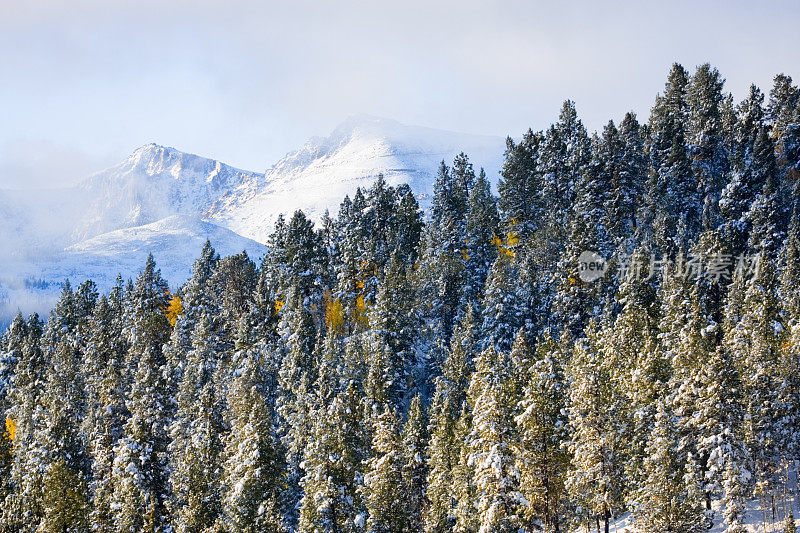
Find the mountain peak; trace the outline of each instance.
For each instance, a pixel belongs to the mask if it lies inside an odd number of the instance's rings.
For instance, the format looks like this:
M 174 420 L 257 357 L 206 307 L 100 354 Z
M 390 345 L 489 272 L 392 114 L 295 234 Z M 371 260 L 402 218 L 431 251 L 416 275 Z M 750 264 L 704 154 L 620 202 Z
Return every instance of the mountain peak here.
M 149 143 L 136 149 L 122 164 L 123 165 L 139 169 L 149 174 L 161 172 L 167 168 L 182 163 L 184 164 L 189 161 L 208 163 L 208 162 L 217 163 L 207 158 L 184 152 L 171 147 L 162 146 L 155 143 Z

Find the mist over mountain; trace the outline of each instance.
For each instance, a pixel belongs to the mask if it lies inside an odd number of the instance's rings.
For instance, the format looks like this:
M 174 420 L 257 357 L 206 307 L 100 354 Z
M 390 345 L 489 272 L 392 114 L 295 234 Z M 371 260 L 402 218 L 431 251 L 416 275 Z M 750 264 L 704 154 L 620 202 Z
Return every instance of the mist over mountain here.
M 176 286 L 188 277 L 191 263 L 208 237 L 218 250 L 233 254 L 245 249 L 257 261 L 278 216 L 301 209 L 318 221 L 327 210 L 335 214 L 343 197 L 370 185 L 380 173 L 390 185 L 409 183 L 424 209 L 431 195 L 439 162 L 450 161 L 461 151 L 468 153 L 477 166 L 484 167 L 490 181 L 496 183 L 505 147 L 504 138 L 472 135 L 407 125 L 388 119 L 359 115 L 348 118 L 327 137 L 315 137 L 262 172 L 238 169 L 222 162 L 152 143 L 142 146 L 118 164 L 90 175 L 73 187 L 50 190 L 0 190 L 0 240 L 11 252 L 0 260 L 0 321 L 6 322 L 18 310 L 44 312 L 52 305 L 63 281 L 69 278 L 73 283 L 92 278 L 102 290 L 108 289 L 119 272 L 133 272 L 143 263 L 149 251 L 153 253 L 167 281 Z

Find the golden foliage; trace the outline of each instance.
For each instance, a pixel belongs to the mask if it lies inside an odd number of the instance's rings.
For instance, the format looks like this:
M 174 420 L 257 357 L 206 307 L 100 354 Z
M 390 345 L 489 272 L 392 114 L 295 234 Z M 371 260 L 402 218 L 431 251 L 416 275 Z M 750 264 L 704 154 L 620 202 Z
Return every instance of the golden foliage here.
M 170 301 L 169 305 L 164 309 L 164 313 L 166 317 L 169 321 L 172 327 L 174 327 L 176 323 L 178 318 L 183 312 L 181 298 L 175 295 Z
M 16 422 L 12 418 L 7 418 L 5 422 L 5 431 L 4 438 L 7 440 L 12 441 L 15 439 L 17 426 Z
M 332 297 L 330 291 L 327 291 L 325 297 L 325 322 L 327 329 L 341 335 L 345 332 L 344 324 L 345 320 L 344 308 L 340 300 Z
M 513 261 L 516 254 L 515 250 L 519 243 L 519 235 L 516 231 L 510 230 L 504 238 L 502 238 L 494 234 L 490 243 L 497 248 L 499 254 L 504 255 Z
M 367 306 L 363 295 L 359 295 L 356 299 L 355 306 L 353 313 L 353 322 L 358 325 L 366 327 L 368 324 L 367 310 Z
M 276 299 L 274 306 L 275 314 L 278 314 L 283 306 L 284 306 L 285 302 L 279 299 Z

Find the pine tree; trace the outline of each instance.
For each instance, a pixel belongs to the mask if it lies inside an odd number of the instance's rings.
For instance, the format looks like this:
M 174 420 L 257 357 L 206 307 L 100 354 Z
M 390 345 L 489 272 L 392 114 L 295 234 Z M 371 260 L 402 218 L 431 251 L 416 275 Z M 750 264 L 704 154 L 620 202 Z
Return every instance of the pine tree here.
M 92 460 L 92 508 L 90 518 L 93 530 L 99 533 L 111 532 L 115 530 L 112 496 L 114 488 L 113 476 L 114 447 L 123 435 L 123 426 L 128 413 L 125 403 L 127 380 L 125 354 L 127 347 L 122 334 L 120 311 L 114 309 L 107 298 L 102 296 L 95 309 L 90 325 L 90 334 L 86 352 L 84 368 L 87 373 L 88 389 L 95 401 L 90 402 L 88 419 L 89 450 Z
M 402 471 L 404 492 L 403 496 L 405 523 L 407 523 L 408 531 L 420 533 L 424 530 L 423 513 L 427 504 L 425 496 L 427 472 L 426 449 L 428 438 L 426 421 L 420 396 L 416 395 L 412 400 L 408 410 L 407 419 L 402 431 L 401 439 L 403 462 Z
M 113 476 L 116 480 L 114 488 L 113 505 L 117 526 L 128 529 L 144 529 L 157 531 L 165 527 L 166 517 L 165 499 L 167 494 L 166 456 L 168 440 L 165 409 L 169 401 L 167 382 L 163 371 L 166 362 L 161 348 L 169 336 L 170 325 L 163 311 L 167 304 L 167 286 L 156 267 L 153 259 L 150 255 L 130 294 L 131 339 L 129 360 L 136 363 L 136 369 L 128 400 L 130 415 L 124 427 L 125 436 L 117 442 L 114 452 Z
M 642 129 L 634 113 L 627 113 L 620 124 L 618 132 L 613 129 L 604 134 L 604 143 L 606 147 L 606 172 L 611 176 L 612 188 L 606 200 L 606 230 L 611 237 L 614 249 L 618 249 L 626 241 L 630 241 L 641 224 L 638 213 L 646 179 L 646 164 Z
M 46 464 L 37 437 L 37 429 L 44 424 L 45 412 L 42 405 L 47 376 L 48 363 L 41 345 L 43 330 L 39 316 L 35 314 L 30 316 L 24 330 L 18 333 L 21 342 L 19 357 L 9 396 L 12 406 L 6 415 L 15 428 L 12 450 L 14 458 L 11 467 L 12 493 L 7 497 L 3 512 L 3 524 L 10 531 L 33 531 L 42 517 L 42 497 L 43 475 Z
M 448 531 L 454 526 L 456 500 L 453 493 L 453 487 L 458 485 L 455 481 L 456 471 L 460 466 L 464 435 L 458 436 L 457 427 L 465 405 L 475 341 L 472 309 L 468 309 L 452 340 L 450 350 L 443 366 L 442 376 L 436 379 L 433 399 L 428 411 L 430 420 L 429 428 L 430 438 L 428 450 L 428 470 L 426 496 L 429 502 L 425 512 L 425 533 L 438 533 Z
M 256 265 L 249 257 L 245 251 L 238 254 L 223 258 L 217 264 L 212 279 L 212 286 L 211 293 L 218 296 L 218 305 L 225 317 L 228 324 L 234 323 L 249 310 L 253 290 L 257 283 L 257 276 Z
M 717 70 L 706 63 L 698 67 L 687 89 L 686 99 L 688 110 L 688 128 L 687 143 L 693 171 L 702 203 L 702 230 L 714 229 L 719 222 L 718 201 L 729 165 L 728 154 L 725 149 L 721 111 L 723 99 L 722 89 L 724 82 Z
M 770 96 L 766 111 L 767 117 L 773 128 L 773 138 L 780 139 L 786 134 L 786 130 L 792 122 L 796 120 L 795 112 L 800 104 L 800 91 L 797 86 L 793 85 L 793 81 L 791 77 L 782 73 L 775 76 L 773 82 L 773 87 L 770 92 Z
M 455 501 L 453 512 L 454 523 L 451 527 L 453 531 L 459 533 L 477 533 L 480 526 L 480 520 L 478 508 L 478 501 L 479 495 L 476 483 L 475 466 L 473 461 L 472 444 L 474 436 L 472 430 L 472 415 L 469 402 L 462 407 L 454 434 L 454 438 L 458 452 L 458 459 L 453 468 L 452 478 L 455 489 L 453 494 Z
M 577 341 L 569 368 L 569 373 L 571 384 L 569 392 L 570 405 L 569 420 L 572 434 L 569 449 L 573 457 L 572 466 L 567 476 L 567 489 L 585 505 L 587 510 L 604 521 L 607 533 L 611 518 L 621 506 L 625 492 L 626 485 L 624 469 L 625 460 L 623 435 L 616 425 L 625 402 L 624 398 L 616 388 L 601 351 L 603 343 L 602 330 L 592 321 L 587 329 L 587 338 Z
M 579 263 L 581 254 L 586 251 L 598 253 L 603 257 L 609 257 L 611 250 L 611 239 L 608 234 L 605 224 L 608 220 L 606 215 L 607 193 L 611 186 L 612 177 L 606 168 L 605 157 L 612 157 L 604 155 L 600 140 L 595 137 L 592 142 L 593 148 L 593 157 L 583 168 L 577 186 L 575 201 L 571 207 L 571 216 L 569 224 L 566 245 L 559 262 L 557 273 L 557 292 L 554 304 L 555 317 L 558 322 L 558 327 L 568 328 L 574 335 L 580 336 L 591 315 L 598 316 L 602 295 L 598 293 L 604 285 L 583 281 L 579 275 Z M 615 138 L 617 134 L 616 129 L 612 124 L 606 128 L 606 136 Z
M 397 407 L 416 381 L 414 375 L 418 361 L 413 347 L 421 325 L 418 313 L 414 306 L 413 284 L 408 273 L 404 271 L 398 255 L 393 257 L 386 267 L 386 274 L 378 290 L 375 303 L 369 310 L 368 314 L 371 330 L 372 350 L 387 350 L 387 371 L 393 375 L 389 389 L 389 401 Z
M 66 531 L 84 532 L 89 530 L 89 499 L 86 478 L 68 466 L 65 459 L 59 459 L 49 465 L 43 479 L 43 496 L 42 505 L 45 515 L 36 530 L 45 533 L 58 533 Z
M 222 438 L 225 430 L 216 384 L 213 378 L 218 355 L 213 350 L 209 320 L 201 314 L 192 336 L 192 346 L 178 391 L 176 417 L 170 429 L 171 440 L 168 451 L 171 460 L 170 479 L 172 494 L 170 500 L 170 513 L 177 525 L 177 531 L 195 531 L 210 527 L 216 522 L 221 513 L 221 500 L 220 489 Z
M 310 435 L 312 420 L 309 416 L 312 402 L 312 385 L 316 379 L 316 367 L 314 359 L 314 346 L 316 335 L 316 330 L 311 312 L 298 292 L 292 291 L 280 312 L 281 317 L 278 325 L 282 350 L 278 375 L 279 391 L 277 402 L 277 410 L 281 420 L 281 435 L 282 443 L 287 452 L 287 474 L 289 486 L 294 493 L 293 500 L 299 499 L 300 464 L 303 459 L 303 453 Z
M 405 491 L 406 487 L 403 482 L 403 459 L 402 446 L 399 430 L 399 421 L 395 412 L 391 408 L 387 408 L 377 417 L 372 445 L 373 455 L 367 462 L 364 483 L 366 505 L 369 516 L 366 525 L 367 531 L 375 533 L 406 532 L 410 530 L 404 506 Z
M 652 110 L 649 123 L 650 139 L 648 144 L 651 170 L 647 186 L 646 206 L 643 211 L 644 222 L 648 227 L 647 233 L 655 239 L 656 249 L 666 256 L 673 256 L 679 247 L 685 246 L 698 235 L 701 227 L 703 206 L 698 190 L 697 181 L 692 169 L 686 147 L 688 112 L 687 106 L 688 74 L 682 66 L 675 64 L 671 69 L 663 95 L 659 95 Z
M 544 204 L 548 208 L 546 213 L 552 220 L 551 227 L 562 231 L 566 229 L 571 207 L 575 200 L 575 192 L 581 179 L 581 174 L 590 157 L 590 141 L 585 128 L 578 116 L 574 101 L 567 100 L 563 103 L 557 123 L 548 130 L 541 155 L 543 178 L 542 188 Z
M 540 150 L 544 141 L 544 135 L 528 130 L 517 144 L 511 138 L 507 138 L 505 157 L 498 188 L 499 196 L 499 207 L 502 214 L 503 225 L 506 232 L 512 229 L 520 234 L 521 239 L 526 240 L 541 227 L 542 220 L 546 207 L 543 203 L 542 190 L 543 177 L 539 164 Z
M 462 299 L 464 308 L 468 305 L 476 309 L 479 304 L 482 296 L 485 283 L 496 254 L 496 248 L 494 242 L 499 231 L 499 218 L 496 199 L 492 195 L 489 182 L 486 178 L 485 172 L 481 169 L 477 178 L 469 193 L 464 254 L 466 254 L 466 278 Z
M 676 450 L 677 432 L 674 426 L 673 416 L 663 402 L 659 401 L 657 405 L 655 425 L 644 466 L 646 473 L 643 485 L 637 493 L 633 514 L 636 527 L 642 531 L 687 532 L 698 532 L 707 530 L 696 478 L 691 465 L 683 465 Z
M 239 352 L 237 371 L 233 375 L 233 382 L 228 390 L 228 420 L 230 431 L 224 443 L 222 488 L 224 492 L 222 502 L 225 530 L 231 532 L 283 531 L 285 521 L 285 494 L 286 488 L 283 453 L 276 433 L 274 408 L 264 390 L 266 378 L 264 362 L 258 351 Z
M 754 276 L 747 281 L 742 317 L 730 341 L 732 357 L 738 362 L 743 380 L 744 404 L 746 419 L 744 430 L 745 439 L 755 466 L 756 490 L 764 498 L 773 489 L 779 469 L 781 452 L 780 423 L 780 411 L 774 408 L 779 404 L 780 380 L 779 372 L 780 348 L 783 342 L 783 331 L 779 321 L 779 306 L 776 293 L 777 285 L 776 274 L 772 262 L 762 259 Z
M 463 252 L 467 237 L 466 230 L 466 220 L 468 205 L 468 190 L 464 187 L 472 181 L 466 175 L 460 176 L 450 170 L 442 160 L 434 187 L 434 195 L 430 211 L 430 222 L 426 225 L 423 237 L 424 252 L 418 272 L 419 280 L 419 289 L 418 300 L 430 322 L 431 334 L 439 353 L 434 358 L 434 366 L 441 363 L 440 357 L 448 343 L 460 314 L 461 290 L 464 285 L 465 267 L 465 258 Z M 461 160 L 459 173 L 464 174 L 464 161 Z
M 349 532 L 361 529 L 366 522 L 366 513 L 359 488 L 363 478 L 362 463 L 367 457 L 368 442 L 359 415 L 359 394 L 355 384 L 350 384 L 346 390 L 338 394 L 327 404 L 321 402 L 313 418 L 314 422 L 312 435 L 308 442 L 302 467 L 305 473 L 302 480 L 303 496 L 301 501 L 298 532 Z
M 740 438 L 743 415 L 740 395 L 741 387 L 736 370 L 725 349 L 721 348 L 711 353 L 708 360 L 701 370 L 697 407 L 693 416 L 699 432 L 698 457 L 706 458 L 706 471 L 705 490 L 712 493 L 721 494 L 726 505 L 725 516 L 727 531 L 743 531 L 744 507 L 749 486 L 751 482 L 750 458 L 744 443 Z
M 43 401 L 46 410 L 45 425 L 36 432 L 38 443 L 43 449 L 46 463 L 42 481 L 42 506 L 43 518 L 38 529 L 47 532 L 88 530 L 87 516 L 89 511 L 88 480 L 89 465 L 84 441 L 78 430 L 82 418 L 83 390 L 79 374 L 77 352 L 72 342 L 65 338 L 58 343 L 48 372 L 47 383 Z
M 763 187 L 763 180 L 760 172 L 754 163 L 753 151 L 759 129 L 763 127 L 764 114 L 763 105 L 763 95 L 756 86 L 752 85 L 747 99 L 742 102 L 737 109 L 738 119 L 735 125 L 733 152 L 730 156 L 732 168 L 731 176 L 721 195 L 720 204 L 720 211 L 724 221 L 720 231 L 725 237 L 733 255 L 737 256 L 745 251 L 752 224 L 748 216 L 751 204 Z
M 545 532 L 560 532 L 560 507 L 564 491 L 565 475 L 570 460 L 563 445 L 567 442 L 566 394 L 567 389 L 561 361 L 562 356 L 559 345 L 547 331 L 538 341 L 535 354 L 530 357 L 530 365 L 523 369 L 528 376 L 520 406 L 521 412 L 515 419 L 519 437 L 515 444 L 515 453 L 520 479 L 520 490 L 528 505 L 525 515 L 528 530 L 533 530 L 537 521 L 542 524 Z M 515 343 L 514 350 L 531 351 L 521 334 Z
M 481 346 L 485 348 L 492 347 L 500 351 L 506 351 L 510 349 L 519 328 L 525 325 L 525 312 L 519 280 L 519 272 L 512 258 L 505 254 L 500 254 L 495 261 L 487 279 L 483 304 L 481 335 Z
M 22 356 L 27 334 L 27 326 L 21 313 L 17 313 L 6 332 L 0 339 L 0 410 L 3 426 L 0 437 L 0 501 L 4 502 L 12 491 L 11 475 L 13 460 L 13 449 L 15 433 L 15 423 L 12 412 L 13 406 L 11 392 L 17 365 Z
M 775 259 L 787 230 L 783 227 L 777 177 L 777 171 L 774 153 L 774 144 L 770 138 L 766 128 L 762 127 L 759 131 L 754 145 L 753 164 L 755 170 L 759 175 L 755 182 L 763 184 L 750 207 L 748 218 L 752 226 L 748 244 L 752 253 L 761 254 L 766 258 Z
M 490 346 L 476 359 L 476 368 L 470 381 L 469 400 L 473 415 L 472 426 L 468 444 L 470 452 L 468 463 L 474 470 L 478 529 L 479 533 L 502 532 L 516 532 L 519 526 L 519 506 L 521 499 L 518 489 L 519 482 L 514 453 L 511 445 L 514 441 L 513 407 L 515 399 L 510 393 L 507 381 L 509 373 L 505 357 Z

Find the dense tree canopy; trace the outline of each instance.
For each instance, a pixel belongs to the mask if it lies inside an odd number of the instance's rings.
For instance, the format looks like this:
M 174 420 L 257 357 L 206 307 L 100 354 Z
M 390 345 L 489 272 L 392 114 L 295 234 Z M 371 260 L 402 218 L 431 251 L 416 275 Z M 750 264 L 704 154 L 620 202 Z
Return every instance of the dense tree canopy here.
M 440 165 L 429 210 L 424 216 L 408 185 L 390 186 L 382 177 L 343 201 L 337 215 L 316 226 L 302 211 L 278 221 L 259 265 L 244 253 L 221 259 L 207 242 L 184 286 L 168 288 L 151 255 L 135 278 L 101 296 L 91 281 L 74 288 L 68 282 L 48 319 L 16 317 L 0 340 L 0 403 L 6 426 L 0 442 L 1 531 L 372 532 L 556 532 L 588 524 L 608 530 L 613 519 L 629 511 L 642 531 L 701 531 L 711 517 L 713 500 L 723 500 L 726 531 L 742 532 L 743 506 L 753 497 L 773 506 L 763 520 L 794 522 L 783 503 L 788 467 L 800 455 L 800 92 L 787 75 L 778 75 L 767 100 L 756 86 L 735 106 L 717 70 L 705 64 L 692 73 L 675 64 L 646 122 L 629 113 L 597 134 L 586 132 L 573 102 L 566 101 L 554 125 L 509 141 L 495 197 L 489 177 L 463 154 Z M 580 261 L 587 250 L 603 256 L 610 268 L 601 279 L 586 279 Z

